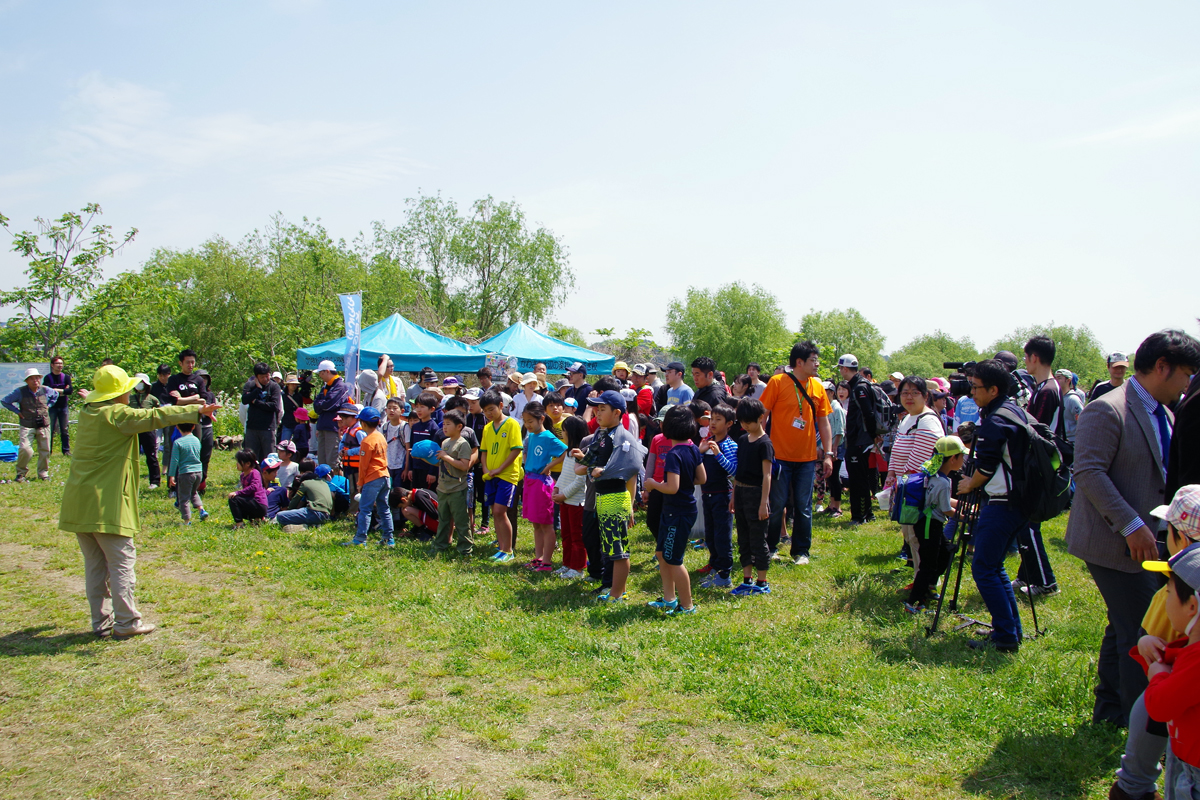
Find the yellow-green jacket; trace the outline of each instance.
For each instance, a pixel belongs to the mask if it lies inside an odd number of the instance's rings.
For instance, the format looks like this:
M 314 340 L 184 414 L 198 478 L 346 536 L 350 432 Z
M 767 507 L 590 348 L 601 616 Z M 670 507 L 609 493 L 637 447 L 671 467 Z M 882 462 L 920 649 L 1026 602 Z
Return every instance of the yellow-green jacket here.
M 59 519 L 59 528 L 66 531 L 84 533 L 104 533 L 130 537 L 140 532 L 138 501 L 139 462 L 137 434 L 185 422 L 198 422 L 197 405 L 172 406 L 150 409 L 136 409 L 115 401 L 85 404 L 79 414 L 77 428 L 73 435 L 71 468 L 64 490 Z

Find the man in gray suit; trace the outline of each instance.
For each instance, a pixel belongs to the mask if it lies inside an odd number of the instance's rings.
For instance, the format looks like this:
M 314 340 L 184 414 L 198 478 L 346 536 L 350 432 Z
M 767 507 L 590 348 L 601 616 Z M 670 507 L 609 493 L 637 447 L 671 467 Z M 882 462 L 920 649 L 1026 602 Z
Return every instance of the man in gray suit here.
M 1090 403 L 1079 416 L 1076 432 L 1074 474 L 1078 493 L 1070 513 L 1065 539 L 1069 553 L 1084 560 L 1106 604 L 1108 621 L 1100 651 L 1093 721 L 1127 725 L 1131 708 L 1148 683 L 1142 670 L 1128 654 L 1137 641 L 1142 618 L 1162 579 L 1140 567 L 1143 561 L 1159 559 L 1158 534 L 1161 521 L 1151 516 L 1150 510 L 1171 500 L 1165 496 L 1165 474 L 1173 421 L 1168 405 L 1177 400 L 1200 365 L 1200 343 L 1183 332 L 1168 330 L 1151 335 L 1138 348 L 1134 363 L 1135 377 Z

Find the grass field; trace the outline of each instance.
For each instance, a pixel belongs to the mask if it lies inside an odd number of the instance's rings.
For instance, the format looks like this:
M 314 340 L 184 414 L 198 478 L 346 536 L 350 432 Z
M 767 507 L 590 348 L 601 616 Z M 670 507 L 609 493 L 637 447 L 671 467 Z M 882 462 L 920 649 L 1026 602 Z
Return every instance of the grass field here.
M 1103 625 L 1103 606 L 1081 563 L 1064 553 L 1063 517 L 1045 528 L 1063 593 L 1039 606 L 1039 619 L 1049 632 L 1011 656 L 970 652 L 965 631 L 925 639 L 924 623 L 904 614 L 897 590 L 911 578 L 894 558 L 900 534 L 883 522 L 852 532 L 844 522 L 817 524 L 812 566 L 773 569 L 773 594 L 745 599 L 698 589 L 699 615 L 666 619 L 643 605 L 660 593 L 649 534 L 640 523 L 635 532 L 629 607 L 614 610 L 590 604 L 589 586 L 476 561 L 429 561 L 421 544 L 403 539 L 394 550 L 337 547 L 350 528 L 344 521 L 307 534 L 285 534 L 273 525 L 233 532 L 223 497 L 235 481 L 231 453 L 216 452 L 209 499 L 214 518 L 185 529 L 163 491 L 143 493 L 144 532 L 139 538 L 138 603 L 159 632 L 124 643 L 92 638 L 75 537 L 55 529 L 67 461 L 54 458 L 51 482 L 0 486 L 0 797 L 258 798 L 793 798 L 1105 798 L 1124 740 L 1123 731 L 1090 724 L 1095 657 Z M 986 616 L 968 576 L 964 582 L 965 610 Z M 521 528 L 517 556 L 531 557 L 532 531 Z M 700 568 L 705 554 L 691 553 L 687 565 Z

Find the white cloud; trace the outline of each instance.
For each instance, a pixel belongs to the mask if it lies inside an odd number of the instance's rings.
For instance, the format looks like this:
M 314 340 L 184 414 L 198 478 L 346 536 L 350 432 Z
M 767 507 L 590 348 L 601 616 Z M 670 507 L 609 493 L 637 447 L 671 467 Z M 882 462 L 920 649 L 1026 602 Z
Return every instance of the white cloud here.
M 33 171 L 59 175 L 89 173 L 96 186 L 112 190 L 131 190 L 161 181 L 192 177 L 214 178 L 226 173 L 280 191 L 315 190 L 341 193 L 387 182 L 425 166 L 406 155 L 396 131 L 381 123 L 332 122 L 317 120 L 262 120 L 243 113 L 214 113 L 193 117 L 175 112 L 164 93 L 126 81 L 110 80 L 93 73 L 82 79 L 75 94 L 65 103 L 65 127 L 51 138 L 45 162 Z M 0 184 L 28 181 L 29 175 L 0 175 Z
M 1186 137 L 1200 134 L 1200 109 L 1171 114 L 1157 119 L 1139 122 L 1069 140 L 1066 144 L 1131 143 Z

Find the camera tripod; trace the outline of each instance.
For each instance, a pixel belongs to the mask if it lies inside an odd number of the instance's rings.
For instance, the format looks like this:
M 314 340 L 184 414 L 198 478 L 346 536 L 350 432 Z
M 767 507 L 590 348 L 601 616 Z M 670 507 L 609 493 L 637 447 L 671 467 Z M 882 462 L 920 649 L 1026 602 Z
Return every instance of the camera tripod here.
M 960 500 L 952 518 L 955 526 L 955 536 L 952 547 L 951 560 L 944 574 L 942 587 L 933 621 L 926 629 L 926 638 L 932 637 L 937 631 L 949 589 L 951 574 L 955 572 L 953 562 L 956 552 L 958 557 L 957 571 L 954 581 L 953 593 L 948 601 L 947 609 L 963 622 L 952 629 L 957 631 L 978 625 L 991 631 L 991 624 L 957 612 L 959 596 L 967 551 L 971 548 L 974 531 L 981 509 L 981 489 L 977 489 Z M 1028 595 L 1033 626 L 1033 634 L 1027 638 L 1043 635 L 1044 631 L 1039 628 L 1036 614 L 1035 595 L 1031 590 Z

